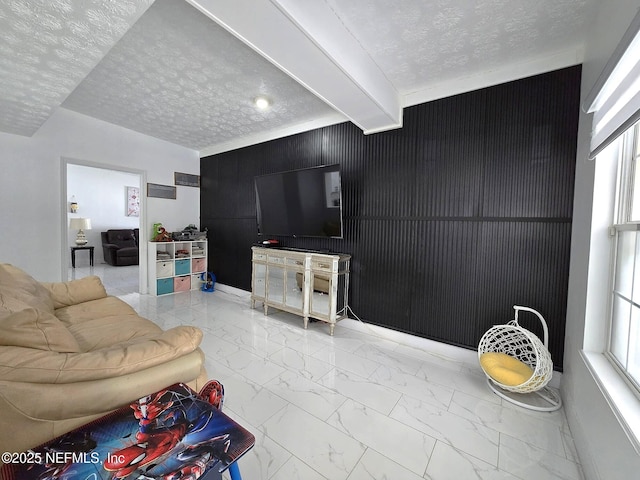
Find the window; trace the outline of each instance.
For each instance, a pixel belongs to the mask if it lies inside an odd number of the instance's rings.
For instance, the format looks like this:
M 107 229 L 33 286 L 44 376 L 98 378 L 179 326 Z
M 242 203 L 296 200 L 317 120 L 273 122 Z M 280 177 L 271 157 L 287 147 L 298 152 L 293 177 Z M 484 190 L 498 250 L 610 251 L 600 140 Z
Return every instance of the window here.
M 639 162 L 640 128 L 637 124 L 640 120 L 640 10 L 636 15 L 583 103 L 583 112 L 593 114 L 589 158 L 596 159 L 589 246 L 584 335 L 582 355 L 586 365 L 636 452 L 640 455 L 640 167 Z M 603 288 L 603 282 L 608 280 L 611 288 Z
M 635 124 L 622 135 L 619 157 L 617 193 L 615 212 L 616 223 L 610 231 L 615 237 L 613 244 L 614 266 L 611 299 L 611 316 L 609 336 L 608 356 L 640 394 L 640 124 Z

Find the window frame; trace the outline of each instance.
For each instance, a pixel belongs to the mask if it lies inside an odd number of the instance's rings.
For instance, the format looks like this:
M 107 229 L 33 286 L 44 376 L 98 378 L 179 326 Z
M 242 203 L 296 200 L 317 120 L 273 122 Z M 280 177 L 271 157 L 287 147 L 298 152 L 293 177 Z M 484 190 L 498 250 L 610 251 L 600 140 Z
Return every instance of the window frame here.
M 640 244 L 640 217 L 636 220 L 631 220 L 634 199 L 634 195 L 640 195 L 640 184 L 636 185 L 637 175 L 636 169 L 640 160 L 640 122 L 637 122 L 624 133 L 619 140 L 621 144 L 618 154 L 618 163 L 613 217 L 615 222 L 610 229 L 609 234 L 612 238 L 611 247 L 611 264 L 608 293 L 609 299 L 606 346 L 603 353 L 621 378 L 630 388 L 633 394 L 640 400 L 640 378 L 635 379 L 613 351 L 614 309 L 614 300 L 622 295 L 616 292 L 616 280 L 619 262 L 619 246 L 620 232 L 637 232 L 634 247 L 634 270 L 640 259 L 640 254 L 638 244 Z M 627 366 L 630 353 L 630 334 L 626 338 Z M 640 303 L 634 302 L 632 297 L 623 299 L 631 305 L 640 308 Z
M 590 211 L 590 225 L 585 268 L 575 267 L 575 272 L 586 273 L 583 338 L 580 354 L 585 365 L 636 452 L 640 456 L 640 398 L 635 387 L 631 386 L 616 364 L 607 353 L 610 348 L 611 325 L 616 261 L 615 252 L 618 242 L 616 224 L 630 229 L 634 228 L 618 216 L 617 191 L 628 186 L 617 184 L 621 179 L 616 160 L 621 154 L 622 147 L 618 137 L 640 120 L 640 91 L 635 91 L 636 82 L 640 77 L 640 11 L 637 11 L 629 27 L 622 37 L 582 104 L 583 113 L 592 114 L 588 160 L 595 160 L 595 166 L 584 171 L 591 175 L 588 180 L 592 183 Z M 611 117 L 607 123 L 601 125 L 600 120 Z M 627 102 L 628 93 L 633 97 Z M 583 247 L 582 242 L 578 242 L 578 247 Z

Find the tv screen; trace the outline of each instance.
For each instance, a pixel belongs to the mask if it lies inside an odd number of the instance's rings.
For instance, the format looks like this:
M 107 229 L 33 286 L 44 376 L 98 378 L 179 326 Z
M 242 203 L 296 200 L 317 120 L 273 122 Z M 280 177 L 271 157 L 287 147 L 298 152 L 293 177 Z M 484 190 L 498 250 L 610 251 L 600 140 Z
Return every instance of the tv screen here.
M 296 236 L 342 238 L 341 187 L 340 169 L 338 164 L 289 171 L 255 177 L 258 234 L 262 236 Z

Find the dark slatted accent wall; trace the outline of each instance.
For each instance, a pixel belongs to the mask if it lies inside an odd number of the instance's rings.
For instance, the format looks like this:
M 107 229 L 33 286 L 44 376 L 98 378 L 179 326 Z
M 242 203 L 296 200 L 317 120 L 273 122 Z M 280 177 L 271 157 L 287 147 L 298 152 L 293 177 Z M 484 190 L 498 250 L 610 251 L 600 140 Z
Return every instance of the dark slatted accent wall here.
M 210 229 L 210 268 L 221 282 L 250 291 L 250 248 L 257 239 L 253 177 L 257 175 L 339 162 L 342 171 L 344 239 L 278 238 L 285 246 L 352 253 L 350 305 L 364 321 L 473 349 L 488 326 L 510 320 L 514 303 L 539 309 L 549 322 L 551 352 L 557 369 L 562 369 L 580 85 L 580 67 L 573 67 L 405 109 L 403 129 L 365 136 L 351 123 L 340 124 L 201 159 L 201 200 L 202 226 Z M 523 323 L 541 335 L 535 318 L 524 317 Z

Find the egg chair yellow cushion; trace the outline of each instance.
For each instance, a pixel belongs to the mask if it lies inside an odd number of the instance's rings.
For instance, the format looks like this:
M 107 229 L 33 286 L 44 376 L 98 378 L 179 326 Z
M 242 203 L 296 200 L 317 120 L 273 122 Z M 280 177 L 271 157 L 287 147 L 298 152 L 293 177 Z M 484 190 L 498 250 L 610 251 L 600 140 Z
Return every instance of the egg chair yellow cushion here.
M 480 355 L 480 363 L 483 369 L 492 379 L 501 384 L 509 386 L 517 386 L 526 382 L 533 374 L 533 370 L 526 364 L 516 358 L 506 354 L 497 352 L 487 352 Z

